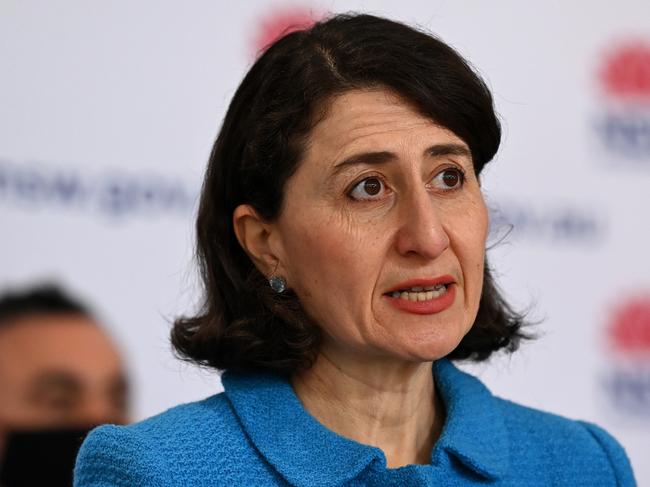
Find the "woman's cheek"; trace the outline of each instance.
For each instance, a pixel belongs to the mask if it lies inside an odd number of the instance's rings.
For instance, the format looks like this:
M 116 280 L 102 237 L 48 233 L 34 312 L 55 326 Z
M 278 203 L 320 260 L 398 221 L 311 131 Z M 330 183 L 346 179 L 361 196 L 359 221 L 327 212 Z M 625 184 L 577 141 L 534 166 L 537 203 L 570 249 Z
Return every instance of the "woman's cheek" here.
M 294 287 L 303 288 L 304 292 L 312 294 L 313 288 L 325 286 L 332 292 L 333 278 L 342 260 L 349 260 L 351 252 L 349 248 L 353 243 L 353 239 L 349 238 L 349 232 L 346 231 L 347 225 L 339 219 L 316 214 L 314 215 L 305 215 L 291 222 L 291 229 L 287 233 L 285 258 L 288 264 Z
M 482 197 L 474 202 L 469 213 L 471 220 L 467 222 L 468 234 L 463 238 L 468 242 L 466 250 L 466 264 L 472 277 L 470 303 L 468 303 L 474 313 L 478 310 L 483 283 L 487 233 L 488 229 L 488 213 Z
M 319 296 L 325 302 L 347 303 L 358 307 L 363 296 L 374 288 L 376 277 L 382 264 L 381 256 L 377 255 L 383 247 L 381 237 L 386 232 L 380 222 L 376 222 L 347 213 L 331 216 L 326 218 L 312 219 L 312 223 L 301 227 L 304 235 L 292 254 L 302 256 L 298 259 L 293 259 L 298 285 L 306 299 L 315 299 Z M 319 287 L 327 289 L 326 293 L 318 292 Z M 311 305 L 321 306 L 326 303 L 315 303 Z

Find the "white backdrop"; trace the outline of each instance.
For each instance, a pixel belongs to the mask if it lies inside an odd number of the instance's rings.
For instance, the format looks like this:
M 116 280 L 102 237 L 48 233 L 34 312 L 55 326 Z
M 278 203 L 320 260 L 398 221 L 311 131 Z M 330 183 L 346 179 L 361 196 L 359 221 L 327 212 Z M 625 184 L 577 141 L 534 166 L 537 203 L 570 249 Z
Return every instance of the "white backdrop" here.
M 114 1 L 0 1 L 0 287 L 24 286 L 45 278 L 59 280 L 96 306 L 127 358 L 134 385 L 134 420 L 146 417 L 178 403 L 197 399 L 221 390 L 217 374 L 202 372 L 173 359 L 168 342 L 169 321 L 177 314 L 190 311 L 198 296 L 192 261 L 194 210 L 202 172 L 228 102 L 262 41 L 288 21 L 310 13 L 365 11 L 421 25 L 453 45 L 475 65 L 491 86 L 504 127 L 503 147 L 482 180 L 493 220 L 491 260 L 505 293 L 517 307 L 532 307 L 531 318 L 544 320 L 537 328 L 542 336 L 510 357 L 500 357 L 485 365 L 467 367 L 482 377 L 497 394 L 539 408 L 602 424 L 622 442 L 631 458 L 640 485 L 650 485 L 650 373 L 650 231 L 650 4 L 645 0 L 585 2 L 498 2 L 422 0 L 278 3 L 273 1 L 226 2 Z M 503 241 L 509 223 L 514 227 Z

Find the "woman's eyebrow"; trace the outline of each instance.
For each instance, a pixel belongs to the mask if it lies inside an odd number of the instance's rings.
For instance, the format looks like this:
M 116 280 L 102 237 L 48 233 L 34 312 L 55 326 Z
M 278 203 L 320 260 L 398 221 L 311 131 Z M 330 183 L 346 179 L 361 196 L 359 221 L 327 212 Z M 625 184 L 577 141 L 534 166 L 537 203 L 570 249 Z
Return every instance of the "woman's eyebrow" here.
M 451 155 L 467 157 L 471 159 L 471 152 L 467 146 L 463 144 L 451 143 L 446 144 L 437 144 L 430 147 L 425 151 L 425 154 L 434 157 L 444 156 Z
M 380 151 L 376 152 L 365 152 L 353 155 L 335 164 L 332 173 L 333 177 L 347 168 L 352 166 L 361 164 L 372 165 L 377 165 L 398 160 L 397 154 L 389 151 Z M 451 143 L 435 144 L 427 148 L 424 152 L 424 156 L 437 157 L 451 155 L 467 157 L 471 159 L 471 153 L 467 146 L 463 144 Z
M 365 152 L 353 155 L 335 164 L 332 174 L 335 175 L 352 166 L 361 164 L 374 165 L 382 164 L 396 160 L 397 156 L 395 153 L 387 151 L 380 151 L 376 152 Z

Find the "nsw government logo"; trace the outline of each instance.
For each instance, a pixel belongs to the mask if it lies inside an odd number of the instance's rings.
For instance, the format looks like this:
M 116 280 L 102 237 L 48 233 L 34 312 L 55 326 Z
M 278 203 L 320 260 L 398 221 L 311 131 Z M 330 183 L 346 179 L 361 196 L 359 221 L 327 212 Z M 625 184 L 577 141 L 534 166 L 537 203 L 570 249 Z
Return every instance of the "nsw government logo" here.
M 603 390 L 613 411 L 627 417 L 632 416 L 650 420 L 650 291 L 647 294 L 629 298 L 613 309 L 605 328 L 604 339 L 607 364 L 601 377 Z
M 595 118 L 594 128 L 609 162 L 650 165 L 650 39 L 645 40 L 635 40 L 619 43 L 608 49 L 602 59 L 598 75 L 600 113 Z

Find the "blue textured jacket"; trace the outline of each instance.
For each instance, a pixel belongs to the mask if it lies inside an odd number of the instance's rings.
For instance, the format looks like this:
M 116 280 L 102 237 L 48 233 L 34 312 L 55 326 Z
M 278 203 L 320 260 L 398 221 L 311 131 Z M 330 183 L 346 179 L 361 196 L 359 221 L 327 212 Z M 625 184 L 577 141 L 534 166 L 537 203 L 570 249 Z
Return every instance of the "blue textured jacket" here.
M 311 487 L 324 486 L 454 486 L 477 485 L 506 486 L 635 486 L 633 474 L 624 450 L 608 433 L 593 424 L 570 420 L 494 397 L 478 379 L 459 370 L 448 360 L 439 360 L 433 366 L 436 385 L 446 409 L 446 421 L 441 435 L 432 452 L 430 464 L 388 469 L 382 450 L 339 436 L 319 423 L 304 409 L 287 380 L 275 375 L 225 373 L 223 377 L 225 392 L 201 401 L 179 406 L 142 422 L 129 426 L 102 426 L 92 432 L 82 446 L 75 470 L 75 486 L 287 486 Z

